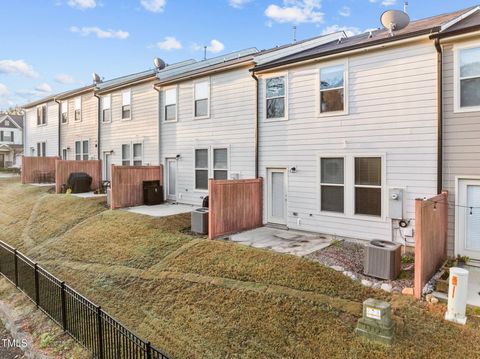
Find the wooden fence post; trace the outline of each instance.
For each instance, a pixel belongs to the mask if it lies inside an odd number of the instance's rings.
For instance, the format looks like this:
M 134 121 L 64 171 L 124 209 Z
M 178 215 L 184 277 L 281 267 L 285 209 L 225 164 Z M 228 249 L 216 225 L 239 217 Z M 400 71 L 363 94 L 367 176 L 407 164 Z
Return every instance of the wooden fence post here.
M 414 270 L 414 294 L 417 299 L 421 299 L 423 287 L 421 289 L 422 283 L 422 245 L 422 219 L 423 199 L 416 199 L 415 202 L 415 246 L 414 253 L 415 251 Z

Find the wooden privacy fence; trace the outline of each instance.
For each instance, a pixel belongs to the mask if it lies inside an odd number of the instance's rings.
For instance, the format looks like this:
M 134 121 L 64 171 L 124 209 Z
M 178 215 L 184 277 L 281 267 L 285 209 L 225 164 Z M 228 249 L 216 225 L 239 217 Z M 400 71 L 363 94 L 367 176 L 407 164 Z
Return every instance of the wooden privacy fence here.
M 163 166 L 118 166 L 112 165 L 111 170 L 111 176 L 110 203 L 111 209 L 114 209 L 128 207 L 144 204 L 143 191 L 143 181 L 151 181 L 158 180 L 162 186 L 163 182 Z
M 55 179 L 55 161 L 59 159 L 59 157 L 32 157 L 22 156 L 22 165 L 21 178 L 22 184 L 37 183 L 54 183 Z
M 416 199 L 415 222 L 415 253 L 414 276 L 414 293 L 416 298 L 421 298 L 424 286 L 441 266 L 447 258 L 447 241 L 448 219 L 448 193 L 445 192 L 435 197 L 426 200 L 420 199 Z
M 96 190 L 101 187 L 102 175 L 102 160 L 88 160 L 84 161 L 66 160 L 57 160 L 55 166 L 55 173 L 56 193 L 61 193 L 62 185 L 67 183 L 67 181 L 71 173 L 77 172 L 81 172 L 86 173 L 92 177 L 92 182 L 91 189 Z
M 255 228 L 262 226 L 262 191 L 263 181 L 260 177 L 259 179 L 235 180 L 209 180 L 209 238 L 212 239 L 221 236 Z

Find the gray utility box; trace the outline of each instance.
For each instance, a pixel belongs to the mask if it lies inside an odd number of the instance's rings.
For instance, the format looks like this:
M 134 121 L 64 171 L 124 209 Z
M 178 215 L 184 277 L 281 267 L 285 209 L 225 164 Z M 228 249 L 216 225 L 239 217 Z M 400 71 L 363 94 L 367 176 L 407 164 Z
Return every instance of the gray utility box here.
M 202 234 L 208 234 L 208 220 L 209 212 L 208 208 L 203 207 L 195 210 L 191 212 L 191 231 L 195 233 Z
M 401 245 L 392 242 L 380 240 L 374 240 L 366 245 L 366 249 L 364 267 L 364 274 L 377 278 L 393 280 L 397 278 L 400 273 L 401 267 Z

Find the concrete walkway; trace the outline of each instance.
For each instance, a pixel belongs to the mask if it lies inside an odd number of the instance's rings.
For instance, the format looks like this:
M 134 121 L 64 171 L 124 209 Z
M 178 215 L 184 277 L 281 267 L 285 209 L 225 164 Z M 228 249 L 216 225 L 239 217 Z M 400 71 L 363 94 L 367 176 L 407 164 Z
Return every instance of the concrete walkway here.
M 91 198 L 106 197 L 106 194 L 96 194 L 93 192 L 88 192 L 84 193 L 72 193 L 71 195 L 76 197 L 83 198 Z
M 200 206 L 195 206 L 183 204 L 164 203 L 159 205 L 147 206 L 146 205 L 127 208 L 124 210 L 134 213 L 146 215 L 154 217 L 163 217 L 175 215 L 184 213 L 188 213 L 194 210 Z
M 330 245 L 333 239 L 333 236 L 298 231 L 281 229 L 266 227 L 256 229 L 240 233 L 230 236 L 230 240 L 242 244 L 257 248 L 270 249 L 277 252 L 291 254 L 299 256 L 303 256 L 322 249 Z

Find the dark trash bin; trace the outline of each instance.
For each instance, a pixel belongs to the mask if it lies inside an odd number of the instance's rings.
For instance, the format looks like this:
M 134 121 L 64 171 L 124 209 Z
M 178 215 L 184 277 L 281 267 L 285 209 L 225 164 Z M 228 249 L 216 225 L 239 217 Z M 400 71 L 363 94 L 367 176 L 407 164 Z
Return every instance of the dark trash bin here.
M 74 193 L 82 193 L 89 192 L 91 191 L 92 177 L 86 173 L 80 172 L 74 172 L 76 173 L 71 173 L 67 181 L 67 187 L 71 189 L 73 194 Z
M 156 180 L 158 181 L 144 181 L 143 184 L 144 204 L 147 205 L 157 205 L 163 203 L 163 189 L 161 185 L 160 186 L 160 181 Z

